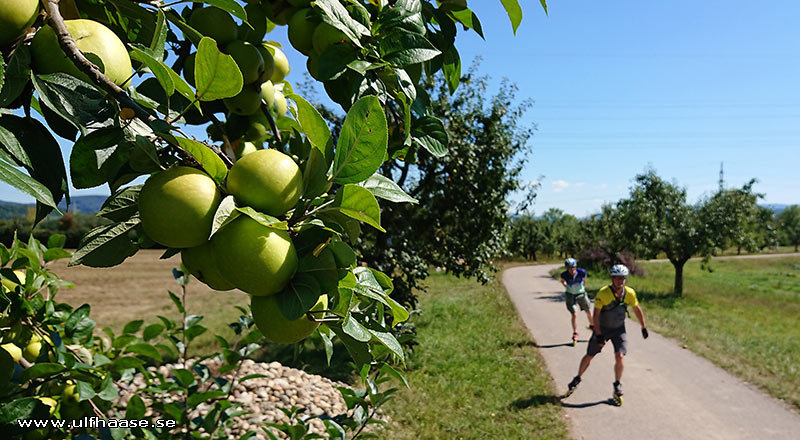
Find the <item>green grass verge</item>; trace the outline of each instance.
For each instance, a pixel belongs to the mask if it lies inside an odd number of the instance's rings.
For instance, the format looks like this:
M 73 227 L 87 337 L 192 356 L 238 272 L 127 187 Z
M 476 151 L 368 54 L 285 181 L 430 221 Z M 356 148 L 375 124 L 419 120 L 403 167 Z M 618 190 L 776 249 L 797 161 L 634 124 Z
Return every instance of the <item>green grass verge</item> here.
M 800 257 L 714 260 L 711 265 L 712 271 L 702 270 L 700 261 L 692 261 L 686 264 L 684 271 L 684 293 L 682 299 L 672 295 L 674 272 L 671 263 L 642 263 L 645 270 L 645 277 L 630 277 L 629 283 L 638 293 L 649 327 L 668 337 L 678 340 L 682 345 L 745 380 L 760 387 L 770 394 L 800 409 Z M 610 281 L 602 273 L 588 278 L 587 289 L 595 291 Z
M 545 370 L 544 363 L 506 293 L 499 283 L 485 285 L 436 273 L 426 280 L 428 291 L 419 295 L 421 314 L 414 319 L 418 329 L 419 344 L 409 356 L 408 370 L 404 373 L 411 387 L 400 391 L 388 405 L 387 411 L 392 419 L 387 436 L 392 439 L 551 439 L 568 437 L 567 427 L 549 375 Z

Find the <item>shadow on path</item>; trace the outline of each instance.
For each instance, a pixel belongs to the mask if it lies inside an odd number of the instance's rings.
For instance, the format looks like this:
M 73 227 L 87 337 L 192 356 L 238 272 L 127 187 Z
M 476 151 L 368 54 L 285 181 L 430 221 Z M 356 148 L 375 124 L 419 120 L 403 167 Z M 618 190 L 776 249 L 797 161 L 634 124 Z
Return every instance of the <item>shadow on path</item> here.
M 569 408 L 585 408 L 602 405 L 616 406 L 611 399 L 605 399 L 605 400 L 594 402 L 590 402 L 578 404 L 573 404 L 561 402 L 561 406 Z
M 525 409 L 531 407 L 539 407 L 545 405 L 556 405 L 561 403 L 559 396 L 551 395 L 537 395 L 527 398 L 519 399 L 510 404 L 509 407 L 511 409 L 520 410 Z

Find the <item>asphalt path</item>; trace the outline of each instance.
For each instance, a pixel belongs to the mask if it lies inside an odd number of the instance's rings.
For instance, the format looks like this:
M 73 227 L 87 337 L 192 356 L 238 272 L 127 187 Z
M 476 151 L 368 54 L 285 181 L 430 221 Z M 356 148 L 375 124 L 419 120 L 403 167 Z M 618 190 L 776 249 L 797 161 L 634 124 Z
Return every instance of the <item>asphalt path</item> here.
M 727 439 L 779 439 L 800 438 L 800 415 L 786 405 L 738 379 L 706 360 L 683 348 L 677 343 L 651 331 L 647 341 L 642 338 L 638 322 L 629 319 L 627 325 L 629 342 L 623 377 L 624 401 L 621 407 L 613 406 L 610 400 L 614 378 L 613 346 L 610 342 L 593 360 L 580 385 L 572 395 L 562 401 L 572 437 L 579 439 Z M 569 382 L 577 373 L 579 360 L 585 354 L 589 333 L 585 314 L 578 313 L 580 339 L 576 348 L 571 345 L 572 328 L 563 298 L 563 286 L 549 275 L 549 271 L 558 266 L 553 264 L 510 268 L 503 273 L 502 279 L 512 300 L 543 357 L 552 376 L 558 393 L 564 393 Z M 646 319 L 647 304 L 641 303 Z M 546 400 L 553 396 L 537 396 Z

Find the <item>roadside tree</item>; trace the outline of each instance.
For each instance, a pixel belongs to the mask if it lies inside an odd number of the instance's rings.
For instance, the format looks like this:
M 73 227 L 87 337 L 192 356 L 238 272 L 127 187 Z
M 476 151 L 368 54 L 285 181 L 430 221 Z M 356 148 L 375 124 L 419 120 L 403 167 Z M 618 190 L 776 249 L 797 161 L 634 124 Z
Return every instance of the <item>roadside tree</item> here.
M 797 252 L 800 245 L 800 207 L 797 205 L 791 205 L 778 214 L 777 218 L 783 243 L 794 246 L 794 251 Z

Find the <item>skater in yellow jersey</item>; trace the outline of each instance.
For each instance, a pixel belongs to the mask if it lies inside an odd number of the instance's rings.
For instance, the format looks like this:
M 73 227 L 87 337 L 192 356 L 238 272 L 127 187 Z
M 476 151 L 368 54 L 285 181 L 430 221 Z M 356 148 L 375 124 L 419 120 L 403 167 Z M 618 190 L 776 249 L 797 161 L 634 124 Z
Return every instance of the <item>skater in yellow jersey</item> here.
M 606 341 L 611 340 L 613 344 L 615 353 L 615 377 L 613 398 L 616 405 L 621 405 L 623 392 L 620 382 L 624 367 L 623 359 L 627 352 L 627 335 L 625 327 L 626 318 L 629 305 L 633 310 L 635 315 L 640 324 L 643 338 L 647 338 L 648 334 L 643 313 L 639 305 L 635 290 L 625 285 L 629 271 L 625 265 L 617 264 L 610 268 L 611 285 L 601 288 L 595 298 L 595 304 L 593 317 L 594 327 L 594 332 L 589 341 L 586 355 L 580 361 L 578 373 L 569 384 L 564 397 L 570 396 L 580 382 L 582 375 L 589 366 L 594 356 L 600 353 Z

